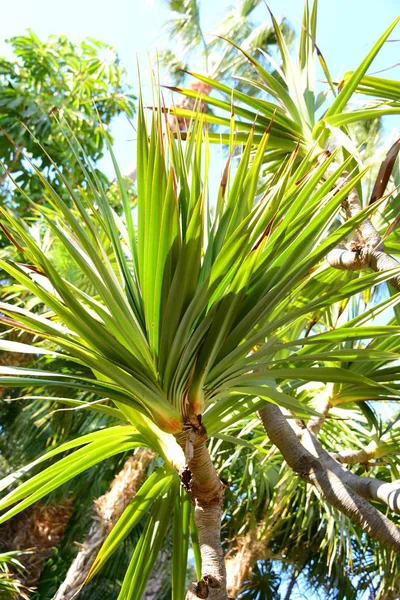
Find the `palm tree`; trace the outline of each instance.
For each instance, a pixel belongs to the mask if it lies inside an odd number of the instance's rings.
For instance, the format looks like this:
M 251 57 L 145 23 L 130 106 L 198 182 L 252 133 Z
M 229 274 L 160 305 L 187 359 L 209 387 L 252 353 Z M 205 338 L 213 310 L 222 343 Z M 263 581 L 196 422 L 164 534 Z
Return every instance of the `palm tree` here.
M 128 458 L 121 471 L 117 474 L 106 493 L 96 501 L 96 515 L 89 532 L 81 548 L 68 571 L 66 578 L 55 595 L 55 600 L 66 600 L 78 593 L 84 584 L 91 567 L 94 562 L 98 550 L 105 541 L 110 531 L 133 499 L 140 484 L 145 474 L 146 468 L 154 457 L 154 453 L 146 449 L 139 449 L 134 456 Z
M 274 50 L 278 41 L 274 29 L 266 19 L 259 23 L 253 19 L 255 10 L 261 5 L 261 0 L 240 0 L 231 7 L 225 17 L 217 24 L 212 32 L 204 32 L 201 17 L 201 4 L 196 0 L 185 1 L 179 0 L 168 0 L 167 4 L 172 12 L 172 19 L 164 25 L 168 36 L 167 47 L 158 51 L 158 58 L 161 66 L 166 68 L 167 74 L 176 84 L 180 84 L 187 76 L 188 71 L 195 70 L 213 78 L 231 83 L 233 77 L 237 78 L 238 84 L 242 91 L 249 89 L 246 79 L 251 76 L 251 67 L 243 55 L 237 53 L 234 47 L 225 40 L 230 40 L 259 58 L 263 65 L 270 67 L 266 54 Z M 294 32 L 285 19 L 279 25 L 280 31 L 289 45 L 293 41 Z M 198 82 L 194 89 L 211 91 L 208 83 Z M 258 93 L 253 87 L 251 94 Z
M 24 309 L 10 302 L 1 304 L 2 320 L 39 336 L 36 345 L 1 342 L 1 349 L 62 357 L 70 366 L 69 372 L 3 366 L 0 386 L 52 386 L 88 391 L 99 396 L 97 404 L 76 400 L 74 405 L 111 414 L 122 422 L 63 443 L 0 484 L 4 488 L 36 466 L 39 472 L 11 490 L 0 503 L 5 521 L 88 468 L 112 456 L 140 447 L 152 448 L 164 463 L 146 479 L 107 537 L 88 575 L 92 578 L 139 522 L 145 522 L 118 597 L 139 600 L 173 517 L 172 599 L 183 599 L 188 551 L 191 538 L 199 580 L 188 587 L 187 598 L 227 599 L 226 578 L 220 528 L 224 494 L 229 484 L 219 477 L 206 442 L 258 410 L 271 442 L 277 446 L 290 468 L 315 487 L 324 501 L 342 512 L 364 532 L 398 553 L 400 535 L 394 523 L 368 501 L 379 501 L 396 511 L 399 486 L 349 472 L 323 448 L 316 436 L 332 403 L 361 401 L 365 398 L 397 399 L 398 355 L 389 345 L 379 352 L 379 359 L 391 366 L 366 374 L 356 372 L 374 354 L 361 341 L 399 335 L 398 325 L 330 325 L 336 306 L 385 281 L 397 282 L 399 266 L 358 276 L 332 268 L 323 258 L 356 229 L 364 234 L 369 215 L 386 202 L 384 198 L 363 209 L 358 207 L 342 222 L 337 218 L 342 202 L 349 206 L 366 172 L 347 173 L 353 157 L 340 162 L 339 151 L 321 161 L 321 140 L 308 121 L 307 105 L 299 98 L 289 104 L 298 123 L 260 99 L 260 116 L 240 135 L 232 117 L 226 139 L 231 153 L 238 142 L 246 141 L 236 168 L 228 160 L 214 208 L 209 205 L 207 175 L 211 134 L 204 127 L 205 121 L 227 124 L 223 117 L 196 116 L 184 145 L 178 131 L 174 137 L 158 105 L 148 128 L 141 103 L 138 112 L 137 210 L 133 214 L 116 164 L 123 210 L 120 215 L 111 208 L 103 185 L 89 165 L 81 163 L 87 186 L 77 192 L 62 172 L 57 171 L 70 196 L 73 208 L 67 205 L 37 168 L 35 172 L 55 213 L 39 206 L 43 227 L 49 227 L 83 277 L 80 286 L 61 276 L 22 220 L 6 209 L 2 209 L 3 225 L 24 256 L 24 263 L 2 259 L 2 268 L 42 302 L 45 312 Z M 301 390 L 308 382 L 333 384 L 334 393 L 315 410 Z M 371 53 L 339 93 L 333 105 L 341 111 L 367 70 Z M 301 40 L 303 67 L 315 48 L 305 33 Z M 65 131 L 78 160 L 81 150 L 70 131 Z M 105 252 L 97 233 L 100 228 L 108 242 L 109 252 Z M 247 109 L 236 108 L 235 114 L 250 119 Z M 289 94 L 275 82 L 284 104 Z M 345 361 L 356 365 L 352 370 L 337 366 Z M 74 365 L 83 366 L 93 374 L 74 371 Z M 374 48 L 376 54 L 393 25 Z M 45 469 L 43 462 L 62 456 Z M 354 350 L 347 344 L 360 339 Z M 311 13 L 312 32 L 316 8 Z

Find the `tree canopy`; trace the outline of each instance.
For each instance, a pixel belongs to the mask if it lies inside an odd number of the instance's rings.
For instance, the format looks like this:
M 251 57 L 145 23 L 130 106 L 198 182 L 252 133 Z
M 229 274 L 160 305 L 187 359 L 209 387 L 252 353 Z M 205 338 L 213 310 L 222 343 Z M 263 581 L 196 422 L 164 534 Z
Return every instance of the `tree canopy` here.
M 134 110 L 134 96 L 126 80 L 125 72 L 114 49 L 109 45 L 94 39 L 87 39 L 75 45 L 65 36 L 52 36 L 43 42 L 30 30 L 26 35 L 15 37 L 9 40 L 13 50 L 14 59 L 0 58 L 0 157 L 5 166 L 21 188 L 34 200 L 40 200 L 41 190 L 34 178 L 26 156 L 49 178 L 58 190 L 62 189 L 60 178 L 52 165 L 51 159 L 79 185 L 84 185 L 85 179 L 81 169 L 69 147 L 64 133 L 58 124 L 58 120 L 68 123 L 85 152 L 96 163 L 104 154 L 105 145 L 104 130 L 109 134 L 109 126 L 116 116 L 123 113 L 131 118 Z M 2 175 L 0 190 L 3 200 L 12 200 L 12 205 L 15 209 L 21 202 L 26 206 L 26 201 L 7 176 Z M 104 177 L 99 170 L 98 175 Z

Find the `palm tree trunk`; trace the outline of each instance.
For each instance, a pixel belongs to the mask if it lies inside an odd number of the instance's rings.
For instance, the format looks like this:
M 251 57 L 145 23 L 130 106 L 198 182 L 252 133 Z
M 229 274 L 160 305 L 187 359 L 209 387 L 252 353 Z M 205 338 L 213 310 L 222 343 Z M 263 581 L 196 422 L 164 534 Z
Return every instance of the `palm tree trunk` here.
M 194 436 L 187 466 L 181 473 L 181 481 L 183 486 L 189 494 L 194 507 L 194 518 L 198 533 L 202 564 L 201 580 L 190 585 L 186 595 L 186 600 L 195 600 L 207 598 L 209 600 L 227 600 L 226 583 L 226 573 L 223 550 L 221 544 L 221 530 L 222 510 L 224 494 L 224 486 L 213 464 L 205 442 L 205 429 L 200 426 L 194 432 Z M 182 446 L 187 450 L 185 443 L 181 439 Z
M 140 449 L 126 461 L 123 468 L 116 476 L 112 482 L 109 491 L 95 502 L 95 509 L 96 515 L 78 554 L 69 569 L 65 579 L 52 600 L 69 600 L 76 597 L 85 583 L 87 576 L 101 546 L 111 530 L 125 509 L 135 496 L 137 488 L 144 476 L 148 465 L 154 457 L 154 453 L 148 449 Z
M 258 560 L 270 558 L 271 554 L 267 547 L 266 539 L 258 540 L 259 527 L 249 530 L 247 535 L 241 538 L 237 539 L 237 552 L 231 557 L 226 557 L 227 583 L 227 590 L 229 598 L 236 598 L 243 589 L 243 585 L 245 581 L 251 573 L 255 564 Z

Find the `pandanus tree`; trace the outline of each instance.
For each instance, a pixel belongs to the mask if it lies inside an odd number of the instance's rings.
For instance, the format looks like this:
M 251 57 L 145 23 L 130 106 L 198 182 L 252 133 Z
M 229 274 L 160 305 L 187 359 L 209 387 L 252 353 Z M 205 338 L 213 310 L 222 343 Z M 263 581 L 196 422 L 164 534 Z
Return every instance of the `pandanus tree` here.
M 279 104 L 229 91 L 235 101 L 247 102 L 247 108 L 212 98 L 205 99 L 235 113 L 229 118 L 197 114 L 183 140 L 179 132 L 173 135 L 159 103 L 147 118 L 141 102 L 138 108 L 137 153 L 137 208 L 132 209 L 116 163 L 116 176 L 120 186 L 121 210 L 113 210 L 103 186 L 67 125 L 60 125 L 84 173 L 85 186 L 77 190 L 64 172 L 53 165 L 70 199 L 66 202 L 38 168 L 31 164 L 49 205 L 37 206 L 43 228 L 49 228 L 82 275 L 82 286 L 62 277 L 23 221 L 8 208 L 1 208 L 3 227 L 25 261 L 1 259 L 2 269 L 40 300 L 41 310 L 28 310 L 10 302 L 1 303 L 1 320 L 9 326 L 36 334 L 34 345 L 1 340 L 3 350 L 62 357 L 70 366 L 69 372 L 19 367 L 1 367 L 0 385 L 14 387 L 42 385 L 88 391 L 100 398 L 96 402 L 74 401 L 83 410 L 103 411 L 122 423 L 78 437 L 55 448 L 0 483 L 13 489 L 0 501 L 3 522 L 78 474 L 113 455 L 145 446 L 158 454 L 162 463 L 142 485 L 105 540 L 87 578 L 92 579 L 140 521 L 143 527 L 120 591 L 119 599 L 140 599 L 172 517 L 173 525 L 172 598 L 183 599 L 190 539 L 193 548 L 198 580 L 187 590 L 187 598 L 227 599 L 226 577 L 221 539 L 221 521 L 224 493 L 230 483 L 219 476 L 206 442 L 258 410 L 271 443 L 277 446 L 288 466 L 314 487 L 325 502 L 352 520 L 362 531 L 398 553 L 400 534 L 395 522 L 372 504 L 378 502 L 398 513 L 399 484 L 346 471 L 338 449 L 333 457 L 317 438 L 332 404 L 398 399 L 398 351 L 390 340 L 400 333 L 398 324 L 372 325 L 368 320 L 341 324 L 337 318 L 351 298 L 389 280 L 397 288 L 400 266 L 378 246 L 382 261 L 370 259 L 377 242 L 372 245 L 370 216 L 389 204 L 381 189 L 374 202 L 362 209 L 359 193 L 369 168 L 355 169 L 353 155 L 342 157 L 340 147 L 328 156 L 328 125 L 343 126 L 350 120 L 377 116 L 399 108 L 370 108 L 366 111 L 342 112 L 395 23 L 388 29 L 359 68 L 347 79 L 322 121 L 315 126 L 310 116 L 314 107 L 311 67 L 313 60 L 316 5 L 309 15 L 306 8 L 299 71 L 293 69 L 278 29 L 286 76 L 273 76 L 258 67 L 266 91 L 278 99 Z M 243 145 L 239 162 L 228 159 L 216 199 L 208 199 L 209 141 L 225 138 L 231 155 L 236 145 Z M 336 259 L 349 251 L 358 267 L 373 267 L 372 274 L 331 268 L 349 264 Z M 325 385 L 317 403 L 302 391 L 310 383 Z M 337 246 L 356 230 L 356 252 Z M 228 133 L 208 133 L 207 120 L 229 128 Z M 97 233 L 100 229 L 107 240 L 107 253 Z M 393 295 L 384 306 L 395 306 L 399 296 Z M 346 220 L 339 219 L 342 203 L 347 209 Z M 370 359 L 378 362 L 371 372 L 366 365 Z M 220 84 L 207 79 L 213 86 L 228 93 Z M 367 345 L 372 338 L 377 348 Z

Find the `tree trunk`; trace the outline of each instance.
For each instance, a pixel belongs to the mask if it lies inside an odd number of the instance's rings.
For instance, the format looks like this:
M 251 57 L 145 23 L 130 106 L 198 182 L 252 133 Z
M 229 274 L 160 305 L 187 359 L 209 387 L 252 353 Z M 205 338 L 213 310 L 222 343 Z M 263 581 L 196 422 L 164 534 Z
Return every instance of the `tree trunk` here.
M 144 476 L 148 465 L 154 457 L 154 453 L 148 449 L 140 449 L 126 461 L 124 467 L 116 476 L 112 482 L 109 491 L 95 502 L 95 510 L 96 514 L 88 534 L 82 545 L 80 550 L 70 567 L 64 581 L 55 595 L 53 600 L 69 600 L 78 595 L 86 580 L 87 576 L 101 546 L 111 530 L 125 509 L 135 496 L 137 488 Z
M 182 485 L 188 493 L 194 506 L 194 519 L 198 532 L 200 549 L 202 561 L 202 575 L 200 581 L 192 583 L 187 591 L 186 600 L 196 600 L 200 599 L 215 600 L 227 600 L 226 583 L 226 572 L 221 541 L 221 523 L 225 484 L 220 479 L 212 461 L 206 445 L 207 433 L 198 416 L 192 414 L 192 421 L 188 419 L 186 432 L 178 441 L 184 451 L 186 460 L 186 466 L 180 473 Z
M 204 442 L 194 447 L 194 456 L 189 462 L 189 468 L 193 476 L 190 492 L 195 508 L 194 517 L 199 537 L 199 541 L 202 560 L 202 577 L 199 582 L 192 584 L 187 594 L 187 600 L 196 600 L 201 597 L 210 600 L 226 600 L 226 573 L 221 542 L 221 525 L 224 488 L 212 462 Z

